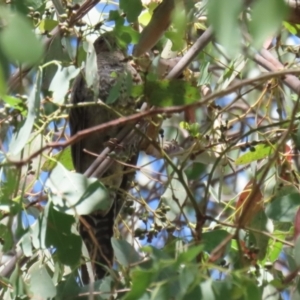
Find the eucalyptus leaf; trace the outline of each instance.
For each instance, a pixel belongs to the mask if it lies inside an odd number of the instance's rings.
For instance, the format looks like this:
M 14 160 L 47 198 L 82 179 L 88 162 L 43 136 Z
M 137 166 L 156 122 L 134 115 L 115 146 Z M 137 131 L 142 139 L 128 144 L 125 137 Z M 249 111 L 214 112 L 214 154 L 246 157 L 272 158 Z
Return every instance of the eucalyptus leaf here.
M 128 22 L 135 22 L 140 14 L 143 8 L 141 0 L 120 0 L 120 7 L 124 12 L 126 15 Z
M 72 216 L 66 215 L 54 209 L 53 203 L 48 204 L 47 226 L 46 230 L 45 243 L 47 247 L 55 247 L 58 258 L 61 263 L 71 266 L 75 266 L 79 261 L 81 256 L 81 252 L 82 240 L 80 236 L 72 233 L 72 227 L 75 222 L 75 218 Z
M 149 285 L 150 285 L 156 274 L 156 270 L 152 269 L 148 270 L 135 269 L 132 273 L 132 286 L 130 291 L 126 295 L 123 300 L 131 300 L 140 299 L 140 297 L 144 295 Z
M 252 13 L 252 20 L 249 25 L 249 30 L 252 35 L 253 41 L 252 46 L 256 48 L 256 49 L 260 49 L 263 44 L 267 38 L 271 37 L 278 30 L 284 19 L 288 13 L 288 7 L 284 0 L 275 0 L 277 1 L 269 0 L 261 0 L 253 2 Z
M 56 289 L 53 283 L 51 278 L 46 269 L 45 266 L 41 266 L 41 267 L 33 271 L 30 275 L 31 275 L 30 282 L 30 289 L 33 294 L 33 298 L 48 299 L 50 299 L 56 296 Z
M 250 223 L 249 226 L 251 228 L 256 229 L 256 231 L 251 233 L 254 235 L 256 241 L 256 245 L 259 250 L 257 256 L 259 260 L 263 260 L 265 257 L 268 249 L 268 245 L 270 238 L 269 236 L 259 233 L 262 232 L 269 232 L 271 235 L 273 232 L 273 227 L 274 227 L 271 220 L 267 218 L 267 217 L 264 211 L 260 210 L 253 218 Z
M 250 149 L 252 149 L 252 150 L 242 155 L 235 160 L 235 164 L 238 165 L 247 164 L 252 162 L 255 161 L 263 159 L 271 155 L 274 151 L 274 147 L 272 147 L 268 145 L 258 145 Z
M 28 112 L 26 120 L 23 124 L 21 128 L 15 133 L 10 143 L 9 147 L 9 151 L 12 155 L 16 155 L 20 153 L 20 152 L 25 146 L 29 139 L 34 123 L 36 117 L 38 116 L 40 107 L 40 100 L 41 84 L 42 72 L 38 70 L 35 82 L 32 88 L 32 90 L 28 99 Z
M 293 194 L 288 194 L 284 196 L 279 196 L 274 198 L 271 203 L 269 203 L 266 207 L 266 215 L 271 219 L 282 222 L 293 222 L 295 217 L 296 212 L 300 205 L 300 194 L 298 193 L 291 193 Z
M 215 32 L 217 39 L 227 53 L 233 57 L 238 53 L 241 46 L 240 44 L 241 38 L 241 33 L 238 22 L 238 17 L 242 10 L 242 1 L 222 0 L 223 1 L 215 0 L 210 0 L 208 3 L 208 18 Z
M 43 164 L 41 169 L 44 171 L 50 171 L 54 169 L 56 167 L 57 163 L 58 162 L 62 164 L 67 170 L 74 170 L 74 168 L 71 155 L 71 151 L 70 147 L 68 147 L 57 153 L 50 158 Z
M 6 10 L 2 7 L 0 11 L 0 17 L 7 21 L 7 26 L 4 27 L 0 34 L 0 46 L 7 57 L 12 61 L 17 61 L 21 63 L 36 64 L 41 60 L 43 52 L 43 47 L 41 43 L 37 38 L 32 29 L 28 20 L 24 18 L 21 14 L 16 13 L 12 14 L 10 11 Z
M 115 255 L 117 259 L 120 264 L 126 267 L 128 267 L 132 264 L 139 262 L 141 259 L 139 255 L 131 244 L 124 240 L 119 240 L 115 238 L 112 238 L 111 241 L 114 251 Z
M 165 205 L 170 207 L 170 210 L 166 212 L 166 218 L 171 221 L 175 220 L 180 215 L 182 211 L 182 207 L 185 202 L 187 198 L 187 193 L 183 184 L 178 179 L 174 178 L 172 178 L 165 190 L 165 192 L 161 195 L 160 200 L 161 200 L 160 204 L 164 203 Z M 185 182 L 187 178 L 185 174 L 183 174 Z
M 65 102 L 65 98 L 69 90 L 70 86 L 70 81 L 78 75 L 80 71 L 80 69 L 78 69 L 73 66 L 68 66 L 70 67 L 62 67 L 58 68 L 56 73 L 53 78 L 49 87 L 49 91 L 53 91 L 53 102 L 60 104 L 62 104 Z
M 101 184 L 97 178 L 90 178 L 78 173 L 73 173 L 64 168 L 59 162 L 56 167 L 52 171 L 46 183 L 46 185 L 51 191 L 52 200 L 56 209 L 67 214 L 74 215 L 86 215 L 97 210 L 101 210 L 104 214 L 110 208 L 112 204 L 110 200 L 109 194 L 103 184 Z

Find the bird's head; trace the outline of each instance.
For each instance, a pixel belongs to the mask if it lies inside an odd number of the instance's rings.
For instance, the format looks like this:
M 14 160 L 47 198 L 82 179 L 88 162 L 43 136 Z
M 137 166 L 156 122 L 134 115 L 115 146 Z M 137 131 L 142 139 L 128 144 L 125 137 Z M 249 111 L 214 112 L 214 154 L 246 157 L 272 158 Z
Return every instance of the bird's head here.
M 96 54 L 106 52 L 112 52 L 118 50 L 120 50 L 120 47 L 117 41 L 117 39 L 112 32 L 106 32 L 96 39 L 94 43 L 94 49 L 95 47 Z

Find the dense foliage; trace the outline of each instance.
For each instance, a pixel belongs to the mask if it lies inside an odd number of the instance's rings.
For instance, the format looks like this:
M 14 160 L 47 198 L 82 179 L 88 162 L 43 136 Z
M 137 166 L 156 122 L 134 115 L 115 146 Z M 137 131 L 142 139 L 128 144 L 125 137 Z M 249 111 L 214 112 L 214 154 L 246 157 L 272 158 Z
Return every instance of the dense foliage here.
M 296 1 L 272 0 L 202 0 L 166 0 L 160 1 L 120 0 L 116 3 L 92 0 L 14 0 L 8 1 L 0 0 L 0 269 L 0 299 L 252 299 L 299 299 L 300 236 L 299 151 L 300 147 L 299 106 L 300 81 L 298 77 L 300 8 Z M 84 66 L 88 82 L 94 81 L 90 75 L 95 67 L 91 41 L 109 29 L 113 31 L 120 47 L 126 47 L 144 82 L 135 86 L 128 82 L 131 96 L 147 103 L 147 108 L 117 120 L 117 125 L 146 121 L 150 124 L 142 145 L 135 178 L 126 194 L 124 207 L 117 220 L 112 244 L 115 252 L 115 266 L 104 279 L 85 286 L 81 282 L 79 269 L 87 252 L 78 233 L 78 221 L 81 216 L 107 205 L 106 187 L 96 180 L 74 172 L 69 146 L 82 138 L 84 134 L 70 138 L 68 123 L 72 82 Z M 111 91 L 107 105 L 113 103 L 121 91 L 117 85 Z M 101 124 L 97 130 L 104 131 L 116 123 Z M 119 159 L 117 153 L 110 153 L 110 158 Z

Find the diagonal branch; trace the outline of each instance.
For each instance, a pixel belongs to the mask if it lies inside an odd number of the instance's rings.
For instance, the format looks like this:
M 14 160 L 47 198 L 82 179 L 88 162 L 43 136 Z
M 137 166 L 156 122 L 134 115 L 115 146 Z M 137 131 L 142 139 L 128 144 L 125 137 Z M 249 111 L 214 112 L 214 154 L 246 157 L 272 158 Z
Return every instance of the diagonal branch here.
M 129 116 L 119 118 L 115 120 L 84 130 L 80 131 L 75 135 L 71 137 L 68 141 L 60 142 L 55 142 L 47 144 L 40 149 L 35 152 L 27 158 L 22 160 L 16 161 L 10 161 L 7 163 L 1 165 L 11 165 L 22 166 L 26 164 L 35 157 L 42 153 L 44 151 L 48 149 L 60 147 L 64 148 L 88 136 L 93 133 L 103 131 L 109 128 L 119 125 L 126 124 L 130 122 L 136 122 L 138 121 L 154 115 L 166 113 L 167 114 L 175 113 L 179 113 L 187 109 L 200 107 L 204 105 L 217 98 L 222 97 L 231 93 L 247 85 L 252 84 L 255 82 L 261 82 L 261 84 L 267 80 L 274 78 L 278 78 L 290 74 L 300 75 L 300 68 L 296 69 L 290 70 L 289 69 L 273 72 L 266 73 L 259 76 L 255 78 L 251 78 L 240 81 L 228 87 L 227 89 L 218 91 L 208 95 L 201 100 L 187 105 L 173 106 L 160 108 L 156 108 L 149 110 L 142 111 Z

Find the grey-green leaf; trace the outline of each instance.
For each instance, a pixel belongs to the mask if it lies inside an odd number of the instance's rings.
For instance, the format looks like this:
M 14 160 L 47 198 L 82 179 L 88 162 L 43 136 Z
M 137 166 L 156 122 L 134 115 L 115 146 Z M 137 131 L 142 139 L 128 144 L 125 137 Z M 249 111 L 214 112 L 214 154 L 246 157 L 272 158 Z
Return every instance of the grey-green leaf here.
M 132 22 L 136 21 L 143 8 L 141 1 L 142 0 L 120 0 L 120 7 L 126 14 L 126 15 L 128 22 Z
M 6 10 L 2 7 L 1 9 L 0 16 L 7 22 L 7 26 L 5 26 L 1 32 L 0 37 L 0 45 L 5 55 L 12 61 L 17 61 L 20 63 L 25 63 L 33 65 L 39 62 L 42 57 L 43 52 L 43 48 L 42 43 L 38 40 L 31 27 L 29 23 L 22 15 L 17 13 L 11 14 L 10 11 Z
M 272 37 L 273 34 L 275 34 L 288 12 L 288 8 L 284 0 L 260 0 L 254 2 L 252 10 L 252 19 L 249 25 L 249 30 L 252 35 L 253 41 L 252 46 L 259 50 L 267 38 Z
M 132 245 L 127 242 L 128 241 L 123 240 L 119 240 L 115 238 L 112 238 L 111 241 L 115 254 L 116 257 L 119 263 L 124 266 L 127 267 L 134 263 L 139 262 L 141 259 L 139 255 Z
M 31 273 L 30 288 L 30 289 L 33 294 L 33 299 L 51 299 L 56 296 L 56 289 L 49 274 L 44 266 L 40 266 L 42 267 L 36 269 Z
M 80 70 L 81 69 L 77 69 L 73 66 L 68 66 L 70 67 L 59 67 L 52 80 L 50 85 L 49 90 L 53 92 L 53 102 L 60 104 L 63 104 L 67 93 L 68 93 L 70 86 L 70 80 L 74 78 L 79 74 Z
M 51 173 L 51 174 L 46 184 L 50 189 L 52 194 L 52 200 L 55 206 L 60 211 L 72 215 L 86 215 L 96 210 L 100 210 L 105 212 L 110 208 L 111 204 L 109 195 L 104 185 L 95 178 L 90 178 L 78 173 L 73 173 L 64 168 L 59 162 Z
M 35 83 L 32 88 L 32 90 L 28 99 L 28 112 L 26 120 L 21 128 L 14 135 L 9 146 L 9 151 L 12 155 L 16 155 L 20 153 L 20 152 L 24 147 L 28 141 L 34 124 L 35 118 L 38 116 L 40 104 L 40 96 L 41 84 L 42 72 L 38 70 L 36 77 Z
M 238 22 L 238 17 L 241 11 L 242 7 L 242 1 L 222 0 L 223 1 L 215 0 L 209 0 L 208 3 L 208 17 L 211 24 L 216 34 L 217 39 L 224 48 L 229 55 L 234 56 L 238 53 L 241 46 L 240 44 L 241 38 L 241 33 Z
M 297 209 L 300 205 L 300 197 L 299 193 L 293 193 L 283 196 L 279 196 L 273 199 L 272 202 L 267 205 L 266 210 L 266 215 L 271 219 L 283 222 L 293 222 L 297 211 Z

